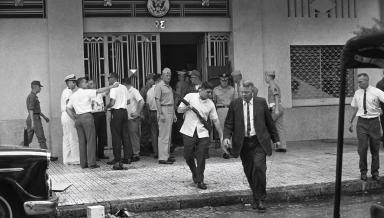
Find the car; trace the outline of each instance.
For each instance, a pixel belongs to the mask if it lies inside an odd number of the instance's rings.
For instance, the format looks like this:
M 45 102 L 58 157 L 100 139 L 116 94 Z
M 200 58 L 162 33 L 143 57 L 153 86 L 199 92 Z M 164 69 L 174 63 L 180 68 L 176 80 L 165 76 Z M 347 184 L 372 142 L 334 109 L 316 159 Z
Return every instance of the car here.
M 50 161 L 50 153 L 43 149 L 35 149 L 19 146 L 0 146 L 0 217 L 6 217 L 15 218 L 24 217 L 30 215 L 46 215 L 55 213 L 58 203 L 58 197 L 51 190 L 51 181 L 48 176 L 47 171 Z

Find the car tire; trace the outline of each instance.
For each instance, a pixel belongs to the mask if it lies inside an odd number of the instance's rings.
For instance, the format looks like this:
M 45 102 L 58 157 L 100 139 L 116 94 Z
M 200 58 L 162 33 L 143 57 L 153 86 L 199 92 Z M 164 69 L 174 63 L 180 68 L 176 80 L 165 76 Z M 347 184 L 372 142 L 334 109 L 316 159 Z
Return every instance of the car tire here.
M 15 218 L 24 217 L 24 216 L 23 212 L 22 214 L 23 208 L 19 200 L 15 197 L 13 197 L 9 194 L 3 191 L 0 191 L 0 217 L 4 217 Z

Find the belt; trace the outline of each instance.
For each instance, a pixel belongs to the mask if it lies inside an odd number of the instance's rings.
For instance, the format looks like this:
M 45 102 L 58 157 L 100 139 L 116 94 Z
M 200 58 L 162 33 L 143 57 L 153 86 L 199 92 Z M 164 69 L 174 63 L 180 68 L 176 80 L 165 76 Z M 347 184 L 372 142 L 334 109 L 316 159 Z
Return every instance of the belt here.
M 150 110 L 150 112 L 157 112 L 157 110 Z
M 360 119 L 367 120 L 372 120 L 377 119 L 380 117 L 375 117 L 369 118 L 357 117 Z
M 230 106 L 221 105 L 220 106 L 216 106 L 217 109 L 222 108 L 228 108 Z
M 111 111 L 120 110 L 127 110 L 123 108 L 121 108 L 117 109 L 113 108 L 112 107 Z
M 33 115 L 40 115 L 42 113 L 33 113 Z
M 171 107 L 172 106 L 173 108 L 174 104 L 163 104 L 160 106 L 167 107 Z
M 92 115 L 92 113 L 90 112 L 85 112 L 87 113 L 78 114 L 78 116 L 87 115 Z

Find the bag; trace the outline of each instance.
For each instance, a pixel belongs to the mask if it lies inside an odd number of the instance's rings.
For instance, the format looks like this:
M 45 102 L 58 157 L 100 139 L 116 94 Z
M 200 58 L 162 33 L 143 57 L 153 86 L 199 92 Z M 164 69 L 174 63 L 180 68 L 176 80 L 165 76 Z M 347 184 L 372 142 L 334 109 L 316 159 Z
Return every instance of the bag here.
M 276 105 L 274 105 L 271 109 L 271 113 L 273 121 L 275 121 L 280 117 L 282 116 L 284 112 L 284 108 L 281 104 L 277 104 L 278 109 L 278 113 L 274 112 L 276 111 Z

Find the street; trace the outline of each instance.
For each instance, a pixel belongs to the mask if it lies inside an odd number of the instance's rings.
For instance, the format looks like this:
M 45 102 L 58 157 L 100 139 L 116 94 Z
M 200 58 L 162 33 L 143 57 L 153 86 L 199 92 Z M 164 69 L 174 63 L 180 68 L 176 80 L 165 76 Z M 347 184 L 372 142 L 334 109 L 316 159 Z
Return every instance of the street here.
M 250 217 L 286 218 L 301 217 L 321 218 L 328 217 L 333 217 L 333 198 L 328 198 L 326 199 L 311 200 L 304 202 L 282 203 L 272 203 L 267 204 L 268 208 L 266 214 L 260 214 L 253 210 L 251 206 L 238 205 L 215 207 L 207 207 L 191 209 L 164 211 L 147 212 L 143 213 L 137 213 L 135 217 L 154 217 L 158 218 L 165 217 L 221 217 L 225 218 L 228 217 Z M 379 193 L 363 195 L 359 194 L 351 196 L 343 196 L 341 204 L 341 217 L 350 218 L 370 218 L 369 211 L 370 206 L 375 203 L 384 201 L 383 190 Z

